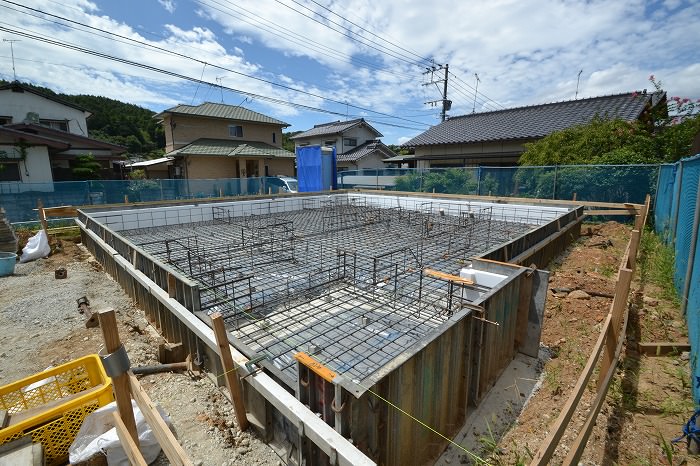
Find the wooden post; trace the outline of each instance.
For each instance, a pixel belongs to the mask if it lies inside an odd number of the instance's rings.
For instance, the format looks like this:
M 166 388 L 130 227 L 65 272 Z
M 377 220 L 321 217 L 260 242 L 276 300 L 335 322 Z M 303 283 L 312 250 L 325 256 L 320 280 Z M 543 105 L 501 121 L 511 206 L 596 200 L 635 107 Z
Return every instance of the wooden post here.
M 575 201 L 577 200 L 577 193 L 575 192 L 574 191 L 572 200 Z
M 249 424 L 247 418 L 244 404 L 241 392 L 238 374 L 231 355 L 227 333 L 223 318 L 218 312 L 211 315 L 212 322 L 223 368 L 226 382 L 231 394 L 237 419 L 238 419 L 240 430 L 242 431 L 246 430 Z
M 128 204 L 129 203 L 129 199 L 128 195 L 124 195 L 124 204 Z
M 37 206 L 39 219 L 43 229 L 46 234 L 48 240 L 48 228 L 47 221 L 44 209 L 42 200 L 38 198 L 37 202 Z
M 611 324 L 606 339 L 606 349 L 602 359 L 597 385 L 600 388 L 606 377 L 607 372 L 612 365 L 618 341 L 623 336 L 619 335 L 619 327 L 623 319 L 628 299 L 632 276 L 632 270 L 625 268 L 619 269 L 619 277 L 616 286 L 614 298 L 611 308 L 611 316 L 612 314 Z
M 139 444 L 138 437 L 131 400 L 131 393 L 128 373 L 124 373 L 112 378 L 112 383 L 119 414 L 133 440 L 138 447 Z M 108 355 L 118 350 L 121 346 L 115 313 L 113 309 L 100 310 L 98 314 L 100 324 L 105 342 L 105 348 Z

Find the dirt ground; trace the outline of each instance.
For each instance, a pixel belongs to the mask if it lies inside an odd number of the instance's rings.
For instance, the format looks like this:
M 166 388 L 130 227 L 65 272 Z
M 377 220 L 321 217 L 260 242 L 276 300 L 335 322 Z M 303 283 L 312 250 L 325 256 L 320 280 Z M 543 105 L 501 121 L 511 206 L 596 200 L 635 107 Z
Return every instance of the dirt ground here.
M 110 306 L 116 309 L 121 334 L 134 366 L 157 363 L 158 336 L 140 311 L 81 246 L 64 240 L 60 249 L 48 259 L 18 266 L 15 276 L 0 279 L 0 384 L 99 349 L 102 343 L 100 329 L 86 329 L 76 310 L 75 299 L 87 294 L 95 307 Z M 551 273 L 542 339 L 542 352 L 540 378 L 521 415 L 506 431 L 490 441 L 484 441 L 481 456 L 488 457 L 491 464 L 527 464 L 545 437 L 574 385 L 598 336 L 612 300 L 599 294 L 613 294 L 617 269 L 630 236 L 629 226 L 611 222 L 599 225 L 584 225 L 582 237 L 548 267 Z M 676 303 L 664 298 L 659 288 L 641 279 L 638 267 L 632 287 L 632 303 L 626 348 L 582 460 L 585 465 L 608 465 L 619 464 L 652 465 L 671 464 L 700 464 L 698 457 L 687 457 L 684 444 L 668 447 L 692 412 L 687 355 L 677 354 L 664 357 L 650 357 L 637 355 L 636 342 L 687 341 L 687 330 Z M 143 377 L 141 381 L 146 390 L 171 416 L 181 443 L 196 464 L 284 464 L 281 460 L 253 434 L 239 432 L 230 404 L 210 381 L 193 375 L 168 373 Z M 583 420 L 594 395 L 592 383 L 580 403 L 580 409 L 556 453 L 553 464 L 560 463 Z M 61 282 L 52 278 L 55 267 L 67 267 L 69 278 Z M 587 291 L 588 297 L 576 298 L 575 290 Z M 460 463 L 467 464 L 469 459 L 462 457 Z
M 657 287 L 640 278 L 641 269 L 638 265 L 631 290 L 631 309 L 627 332 L 627 340 L 618 369 L 581 461 L 585 465 L 648 465 L 669 464 L 669 456 L 674 464 L 700 464 L 700 458 L 687 456 L 684 442 L 671 446 L 671 440 L 680 435 L 682 427 L 693 412 L 687 354 L 676 354 L 665 357 L 639 356 L 636 342 L 687 342 L 687 329 L 676 302 L 661 297 L 665 294 Z M 630 236 L 630 227 L 610 221 L 604 225 L 584 225 L 582 237 L 548 267 L 551 273 L 542 339 L 542 344 L 550 349 L 551 358 L 544 366 L 541 389 L 532 396 L 517 421 L 500 440 L 491 461 L 496 464 L 526 464 L 537 450 L 574 386 L 598 337 L 612 300 L 595 294 L 613 294 L 617 270 Z M 568 451 L 567 446 L 575 438 L 594 396 L 595 384 L 594 380 L 585 393 L 571 424 L 570 433 L 565 434 L 552 462 L 558 465 Z M 585 290 L 590 296 L 579 299 L 570 294 L 574 290 Z
M 87 295 L 93 309 L 114 308 L 121 336 L 133 367 L 158 364 L 157 353 L 161 340 L 142 312 L 111 278 L 107 275 L 84 247 L 64 239 L 49 258 L 16 265 L 14 275 L 0 278 L 0 386 L 84 355 L 98 352 L 104 343 L 100 328 L 85 328 L 83 317 L 78 313 L 76 299 Z M 170 417 L 178 439 L 195 465 L 282 465 L 280 458 L 249 429 L 245 433 L 240 431 L 230 402 L 210 380 L 195 373 L 163 373 L 139 377 L 146 392 Z M 67 279 L 56 280 L 53 273 L 57 267 L 66 267 Z M 169 464 L 162 453 L 154 464 Z

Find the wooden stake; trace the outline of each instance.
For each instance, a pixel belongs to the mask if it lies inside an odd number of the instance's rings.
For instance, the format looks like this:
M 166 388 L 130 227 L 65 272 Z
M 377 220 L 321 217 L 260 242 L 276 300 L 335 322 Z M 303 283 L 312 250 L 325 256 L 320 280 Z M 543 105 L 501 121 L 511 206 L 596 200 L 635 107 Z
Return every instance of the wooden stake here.
M 211 315 L 214 331 L 224 372 L 226 382 L 232 397 L 234 408 L 239 424 L 241 431 L 245 431 L 248 427 L 248 421 L 242 396 L 238 374 L 231 355 L 227 333 L 223 318 L 218 312 Z
M 43 229 L 46 234 L 48 240 L 48 228 L 47 221 L 44 209 L 42 200 L 38 198 L 37 202 L 37 206 L 39 219 Z
M 129 369 L 127 377 L 130 383 L 133 396 L 143 415 L 162 449 L 172 466 L 192 466 L 193 464 L 161 416 L 155 404 L 146 393 L 134 374 Z
M 138 447 L 134 442 L 120 416 L 116 412 L 112 412 L 117 434 L 123 449 L 132 466 L 148 466 L 142 455 Z
M 131 394 L 129 378 L 127 373 L 122 374 L 112 378 L 112 383 L 119 414 L 134 442 L 138 447 L 139 441 L 131 401 Z M 98 312 L 99 320 L 105 342 L 105 348 L 108 354 L 110 354 L 118 350 L 121 345 L 116 319 L 115 313 L 113 309 L 107 309 Z

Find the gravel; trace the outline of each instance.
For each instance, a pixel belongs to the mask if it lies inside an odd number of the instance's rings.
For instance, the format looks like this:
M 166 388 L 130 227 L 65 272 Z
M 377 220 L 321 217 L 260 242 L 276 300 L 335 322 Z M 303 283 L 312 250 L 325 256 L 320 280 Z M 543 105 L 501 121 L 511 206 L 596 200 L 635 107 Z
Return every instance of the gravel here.
M 84 325 L 84 318 L 78 313 L 76 299 L 86 295 L 93 309 L 114 308 L 122 337 L 133 366 L 156 364 L 158 344 L 163 341 L 149 325 L 142 312 L 81 245 L 64 242 L 63 251 L 49 258 L 15 266 L 15 275 L 0 278 L 0 386 L 40 371 L 51 365 L 59 364 L 87 354 L 98 352 L 104 342 L 99 328 L 87 329 Z M 284 464 L 270 447 L 263 443 L 251 427 L 245 432 L 240 432 L 232 406 L 222 392 L 210 380 L 191 373 L 165 373 L 145 376 L 140 379 L 145 392 L 170 415 L 179 441 L 195 465 L 279 465 Z M 59 280 L 54 277 L 54 270 L 60 266 L 67 268 L 68 278 Z M 154 464 L 167 465 L 167 460 L 162 453 Z

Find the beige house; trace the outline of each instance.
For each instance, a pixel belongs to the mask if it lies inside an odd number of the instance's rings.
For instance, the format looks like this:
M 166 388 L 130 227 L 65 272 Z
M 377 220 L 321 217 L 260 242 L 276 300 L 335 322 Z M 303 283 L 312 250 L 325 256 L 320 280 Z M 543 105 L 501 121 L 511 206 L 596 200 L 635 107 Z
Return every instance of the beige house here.
M 295 176 L 295 155 L 282 148 L 282 129 L 289 126 L 287 123 L 242 107 L 215 103 L 204 103 L 196 106 L 180 105 L 163 111 L 155 116 L 161 120 L 165 131 L 166 147 L 166 156 L 163 160 L 172 178 L 204 179 L 257 177 L 264 176 Z M 162 164 L 158 168 L 161 173 L 164 169 Z

